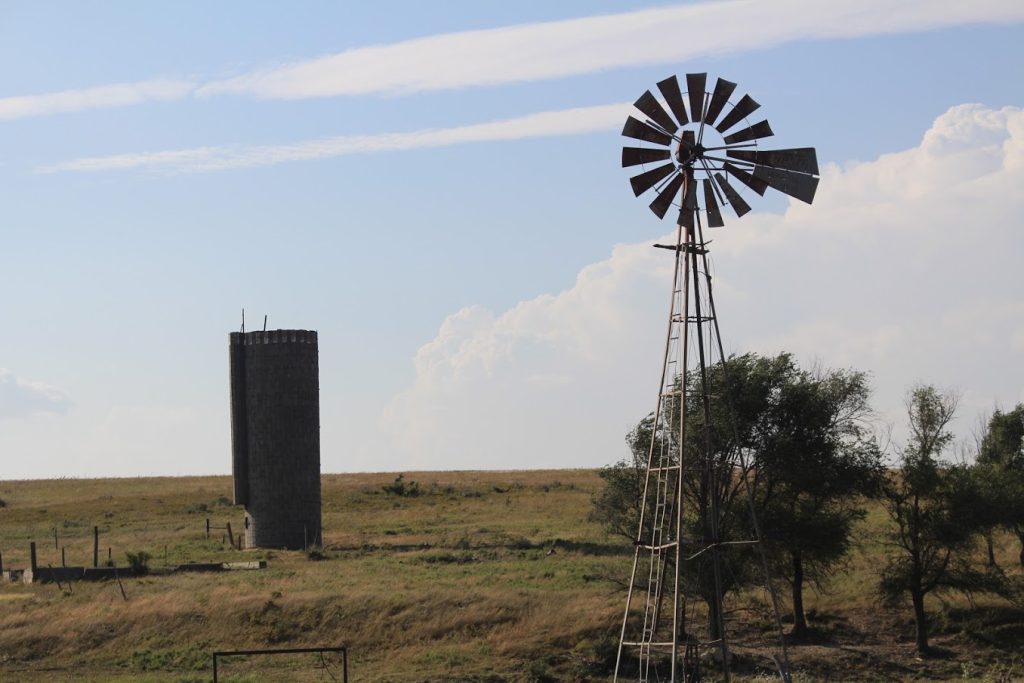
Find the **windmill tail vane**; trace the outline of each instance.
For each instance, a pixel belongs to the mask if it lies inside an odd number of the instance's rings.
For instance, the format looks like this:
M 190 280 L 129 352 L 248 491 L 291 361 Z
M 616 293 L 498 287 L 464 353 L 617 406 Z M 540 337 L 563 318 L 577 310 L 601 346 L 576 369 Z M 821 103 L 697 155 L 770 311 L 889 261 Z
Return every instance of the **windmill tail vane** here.
M 648 89 L 633 104 L 640 114 L 628 116 L 621 134 L 635 141 L 622 148 L 622 166 L 640 171 L 629 180 L 636 197 L 652 192 L 649 209 L 662 220 L 673 210 L 677 230 L 675 245 L 654 245 L 674 252 L 675 266 L 661 378 L 653 419 L 633 561 L 613 680 L 697 682 L 707 673 L 728 683 L 735 656 L 751 657 L 748 637 L 732 643 L 737 611 L 725 608 L 725 585 L 737 552 L 757 552 L 777 646 L 758 671 L 774 670 L 785 683 L 791 680 L 779 608 L 761 538 L 749 477 L 753 469 L 741 451 L 716 452 L 712 438 L 711 402 L 723 401 L 737 443 L 738 433 L 727 388 L 732 386 L 719 330 L 703 228 L 724 226 L 726 205 L 739 218 L 752 210 L 747 198 L 774 190 L 811 204 L 820 178 L 814 148 L 762 149 L 760 144 L 775 134 L 767 120 L 750 121 L 761 106 L 747 94 L 736 97 L 737 84 L 719 78 L 708 92 L 706 73 L 692 73 L 685 76 L 686 91 L 674 75 L 656 83 L 660 98 Z M 723 529 L 728 515 L 749 514 L 753 538 L 728 538 Z M 736 494 L 750 504 L 735 507 Z M 707 493 L 732 490 L 728 496 Z

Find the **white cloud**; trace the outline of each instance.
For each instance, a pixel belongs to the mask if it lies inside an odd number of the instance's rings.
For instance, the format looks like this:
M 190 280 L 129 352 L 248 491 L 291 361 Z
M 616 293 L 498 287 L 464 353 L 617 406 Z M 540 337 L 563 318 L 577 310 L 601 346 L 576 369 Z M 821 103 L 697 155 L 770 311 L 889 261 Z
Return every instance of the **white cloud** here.
M 138 168 L 169 173 L 207 172 L 329 158 L 355 154 L 428 148 L 476 142 L 512 140 L 561 135 L 584 134 L 616 127 L 622 124 L 631 105 L 624 103 L 545 112 L 514 118 L 458 127 L 364 136 L 339 136 L 286 144 L 242 147 L 210 147 L 74 159 L 41 167 L 37 170 L 44 173 L 113 171 Z
M 726 349 L 772 354 L 789 349 L 803 362 L 871 371 L 879 413 L 900 428 L 905 388 L 919 380 L 964 391 L 958 428 L 967 435 L 978 413 L 1021 400 L 1022 334 L 1024 283 L 1018 272 L 1023 249 L 1024 115 L 1020 108 L 988 109 L 979 105 L 960 105 L 941 115 L 915 148 L 867 162 L 826 168 L 814 206 L 792 203 L 784 215 L 753 213 L 713 234 L 718 306 Z M 404 468 L 594 466 L 624 455 L 622 439 L 628 428 L 653 407 L 665 324 L 670 255 L 643 244 L 618 246 L 607 260 L 585 267 L 570 290 L 525 301 L 499 314 L 471 306 L 452 315 L 417 355 L 415 384 L 395 397 L 382 420 L 380 443 L 391 443 L 387 462 Z
M 153 101 L 172 101 L 184 98 L 195 88 L 194 84 L 179 80 L 152 80 L 140 82 L 112 84 L 33 95 L 15 96 L 0 98 L 0 121 L 62 113 L 127 106 Z
M 908 0 L 895 5 L 887 0 L 780 0 L 729 0 L 664 7 L 617 14 L 436 35 L 387 45 L 369 46 L 257 71 L 201 87 L 199 94 L 245 93 L 264 98 L 287 99 L 380 93 L 402 93 L 565 77 L 628 66 L 681 62 L 705 55 L 759 49 L 797 40 L 820 38 L 845 38 L 872 34 L 917 31 L 964 23 L 1016 21 L 1024 18 L 1024 5 L 1009 0 L 982 0 L 966 3 L 955 0 Z
M 70 409 L 71 402 L 67 395 L 59 389 L 41 382 L 26 380 L 16 376 L 7 369 L 0 368 L 0 419 L 25 417 L 39 413 L 64 414 Z
M 677 63 L 708 55 L 762 49 L 794 41 L 921 31 L 962 24 L 1015 22 L 1024 19 L 1024 5 L 1014 0 L 904 0 L 896 5 L 888 0 L 775 0 L 729 0 L 653 8 L 631 12 L 434 35 L 395 43 L 360 47 L 329 55 L 256 70 L 231 78 L 202 84 L 183 80 L 157 80 L 105 85 L 34 95 L 0 98 L 0 120 L 180 99 L 194 95 L 242 94 L 271 99 L 291 99 L 383 93 L 405 93 L 558 78 L 638 65 Z

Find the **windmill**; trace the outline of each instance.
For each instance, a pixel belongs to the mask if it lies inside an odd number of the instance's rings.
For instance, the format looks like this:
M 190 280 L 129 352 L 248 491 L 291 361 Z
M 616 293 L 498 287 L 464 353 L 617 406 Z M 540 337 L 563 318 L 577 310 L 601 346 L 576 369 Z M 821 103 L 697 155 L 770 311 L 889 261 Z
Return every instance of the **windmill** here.
M 716 660 L 725 681 L 729 681 L 731 657 L 727 613 L 723 604 L 724 549 L 744 545 L 758 553 L 780 650 L 771 654 L 772 666 L 787 683 L 790 679 L 778 607 L 769 577 L 755 507 L 749 504 L 753 539 L 725 539 L 720 532 L 721 512 L 715 492 L 726 486 L 743 487 L 747 499 L 752 502 L 748 464 L 741 449 L 716 452 L 712 444 L 712 399 L 729 406 L 727 371 L 714 301 L 703 228 L 724 226 L 723 207 L 727 204 L 738 218 L 752 210 L 741 192 L 751 191 L 762 197 L 769 187 L 810 204 L 819 182 L 814 148 L 762 150 L 759 142 L 774 135 L 767 120 L 749 121 L 760 105 L 747 94 L 732 102 L 737 84 L 718 78 L 712 91 L 707 91 L 707 73 L 687 73 L 685 93 L 675 75 L 657 83 L 660 99 L 648 89 L 633 105 L 644 117 L 628 116 L 622 135 L 641 141 L 622 148 L 622 167 L 642 167 L 629 181 L 636 197 L 654 191 L 649 207 L 661 219 L 673 211 L 677 228 L 674 243 L 654 246 L 674 252 L 675 265 L 662 371 L 651 433 L 634 557 L 616 662 L 615 681 L 636 675 L 636 680 L 700 681 L 709 660 Z M 704 567 L 706 632 L 696 626 L 694 601 L 684 595 L 693 578 L 684 574 L 687 566 Z M 718 374 L 726 381 L 710 386 L 709 371 L 716 357 Z M 693 490 L 713 492 L 695 502 Z M 690 532 L 685 525 L 696 516 Z M 686 481 L 698 483 L 688 490 Z

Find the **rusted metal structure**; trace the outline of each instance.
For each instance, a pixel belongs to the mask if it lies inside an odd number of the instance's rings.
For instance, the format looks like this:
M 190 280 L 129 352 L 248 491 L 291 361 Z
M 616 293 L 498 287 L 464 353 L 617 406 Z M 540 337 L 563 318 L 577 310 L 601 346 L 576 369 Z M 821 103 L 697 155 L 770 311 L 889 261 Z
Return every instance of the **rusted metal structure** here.
M 622 167 L 642 167 L 629 181 L 636 197 L 654 191 L 649 207 L 660 219 L 671 213 L 677 224 L 674 243 L 654 245 L 674 253 L 675 263 L 668 326 L 632 569 L 616 664 L 615 680 L 702 681 L 701 667 L 712 660 L 725 682 L 730 680 L 729 622 L 723 602 L 723 546 L 746 544 L 758 550 L 778 636 L 778 648 L 768 659 L 784 681 L 791 680 L 776 602 L 760 540 L 761 534 L 753 505 L 749 506 L 755 536 L 747 540 L 723 539 L 719 532 L 720 514 L 713 494 L 697 510 L 686 510 L 685 481 L 696 481 L 695 489 L 715 491 L 725 478 L 746 482 L 744 463 L 715 452 L 711 442 L 711 407 L 713 399 L 729 404 L 729 396 L 712 396 L 707 368 L 717 362 L 726 370 L 708 263 L 708 245 L 703 229 L 724 226 L 722 208 L 728 204 L 738 218 L 752 210 L 741 192 L 763 195 L 769 187 L 811 204 L 819 181 L 814 148 L 761 150 L 758 142 L 774 134 L 767 120 L 749 121 L 760 105 L 747 94 L 733 102 L 736 84 L 719 78 L 709 92 L 705 73 L 687 73 L 685 93 L 675 75 L 657 83 L 661 99 L 648 90 L 633 104 L 643 117 L 628 116 L 622 135 L 641 141 L 622 148 Z M 698 559 L 705 569 L 707 628 L 703 633 L 690 610 L 696 600 L 687 600 L 685 567 Z M 686 537 L 685 513 L 697 517 L 696 530 Z M 699 432 L 687 435 L 688 424 Z

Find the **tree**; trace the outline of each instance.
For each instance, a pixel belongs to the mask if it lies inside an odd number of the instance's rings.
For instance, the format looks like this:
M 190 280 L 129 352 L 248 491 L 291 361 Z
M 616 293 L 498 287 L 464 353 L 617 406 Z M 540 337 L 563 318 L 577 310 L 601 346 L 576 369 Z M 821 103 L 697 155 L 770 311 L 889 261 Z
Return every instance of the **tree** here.
M 724 542 L 754 538 L 747 496 L 748 485 L 764 532 L 764 547 L 776 568 L 792 583 L 795 632 L 807 629 L 802 602 L 804 584 L 826 579 L 849 549 L 853 524 L 864 514 L 857 504 L 861 495 L 875 490 L 882 476 L 881 457 L 867 430 L 869 388 L 864 374 L 851 371 L 806 371 L 799 369 L 789 353 L 770 358 L 749 354 L 731 357 L 726 364 L 707 368 L 710 425 L 704 426 L 702 378 L 694 371 L 687 376 L 687 435 L 684 489 L 684 536 L 701 548 L 717 543 L 720 557 L 728 562 L 730 570 L 721 579 L 725 584 L 715 587 L 712 553 L 698 553 L 684 571 L 688 589 L 700 595 L 709 606 L 709 625 L 716 636 L 716 591 L 728 592 L 752 581 L 761 574 L 758 556 L 749 545 L 720 545 Z M 635 539 L 647 458 L 652 439 L 675 441 L 678 437 L 678 402 L 668 401 L 658 434 L 653 433 L 654 415 L 647 415 L 627 437 L 632 457 L 600 472 L 606 487 L 595 496 L 592 518 L 603 522 L 610 532 Z
M 989 420 L 979 446 L 976 462 L 975 472 L 983 489 L 991 516 L 992 526 L 1001 526 L 1012 530 L 1017 536 L 1020 543 L 1019 562 L 1024 567 L 1024 404 L 1018 404 L 1013 410 L 1005 413 L 996 410 Z M 995 564 L 991 531 L 986 536 L 990 566 Z
M 999 575 L 979 572 L 969 564 L 969 550 L 976 535 L 984 526 L 984 516 L 978 514 L 977 502 L 981 496 L 967 467 L 944 462 L 942 455 L 954 438 L 947 427 L 955 415 L 958 399 L 952 392 L 941 392 L 931 386 L 916 386 L 909 394 L 906 405 L 910 435 L 907 445 L 899 454 L 899 466 L 884 486 L 885 505 L 894 526 L 891 539 L 896 551 L 882 572 L 879 588 L 884 598 L 893 601 L 910 594 L 914 612 L 917 650 L 923 654 L 929 652 L 928 625 L 924 602 L 927 594 L 953 589 L 965 591 L 1005 593 L 1005 585 Z
M 793 634 L 802 637 L 808 629 L 803 603 L 804 583 L 819 585 L 832 574 L 849 551 L 855 523 L 864 517 L 863 499 L 878 494 L 886 469 L 870 428 L 869 387 L 864 373 L 848 370 L 798 371 L 793 367 L 771 407 L 758 456 L 759 482 L 757 503 L 765 533 L 765 542 L 781 575 L 787 578 L 792 588 Z

